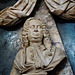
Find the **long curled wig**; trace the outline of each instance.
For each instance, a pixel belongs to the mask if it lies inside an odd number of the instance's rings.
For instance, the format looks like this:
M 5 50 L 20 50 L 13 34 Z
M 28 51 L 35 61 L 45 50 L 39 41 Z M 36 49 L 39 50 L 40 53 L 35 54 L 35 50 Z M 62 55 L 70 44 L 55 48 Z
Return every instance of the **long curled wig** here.
M 51 43 L 49 31 L 46 27 L 46 26 L 43 22 L 42 20 L 34 18 L 35 17 L 30 17 L 32 18 L 27 19 L 25 23 L 24 24 L 22 32 L 22 47 L 23 47 L 27 48 L 29 45 L 28 34 L 29 26 L 29 22 L 32 20 L 38 20 L 42 22 L 43 30 L 43 41 L 42 42 L 44 46 L 47 47 L 46 45 L 48 44 L 47 43 L 51 45 Z M 46 41 L 45 42 L 45 40 L 46 40 Z M 46 44 L 45 44 L 45 43 L 46 43 Z

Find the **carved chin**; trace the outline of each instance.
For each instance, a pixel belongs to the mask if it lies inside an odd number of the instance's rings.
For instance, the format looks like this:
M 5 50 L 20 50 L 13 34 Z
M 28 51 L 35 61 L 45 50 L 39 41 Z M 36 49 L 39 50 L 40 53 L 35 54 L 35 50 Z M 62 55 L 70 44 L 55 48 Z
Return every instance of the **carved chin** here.
M 41 38 L 35 37 L 31 39 L 30 38 L 30 42 L 41 42 L 43 40 L 39 39 Z

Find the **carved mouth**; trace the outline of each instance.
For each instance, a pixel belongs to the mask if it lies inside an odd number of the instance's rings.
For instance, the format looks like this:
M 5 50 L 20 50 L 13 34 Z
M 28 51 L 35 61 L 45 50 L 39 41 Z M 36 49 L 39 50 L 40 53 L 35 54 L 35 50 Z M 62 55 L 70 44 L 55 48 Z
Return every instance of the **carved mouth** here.
M 37 32 L 32 34 L 35 36 L 39 36 L 41 34 Z
M 34 34 L 33 37 L 34 38 L 38 38 L 41 37 L 37 34 Z
M 35 39 L 41 38 L 38 36 L 33 36 L 34 40 Z

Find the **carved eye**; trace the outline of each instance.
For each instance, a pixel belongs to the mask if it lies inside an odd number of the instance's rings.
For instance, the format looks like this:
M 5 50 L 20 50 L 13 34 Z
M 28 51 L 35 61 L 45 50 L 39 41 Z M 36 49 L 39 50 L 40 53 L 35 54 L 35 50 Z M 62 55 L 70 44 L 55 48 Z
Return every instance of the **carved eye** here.
M 36 27 L 33 25 L 29 27 L 32 29 L 34 29 Z
M 42 26 L 40 25 L 38 25 L 38 28 L 42 28 Z

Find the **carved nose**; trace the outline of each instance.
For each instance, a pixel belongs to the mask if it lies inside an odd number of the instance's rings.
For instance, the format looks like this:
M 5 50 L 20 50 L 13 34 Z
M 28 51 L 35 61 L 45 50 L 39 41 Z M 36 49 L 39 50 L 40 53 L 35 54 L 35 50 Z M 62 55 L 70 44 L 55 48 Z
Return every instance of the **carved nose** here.
M 38 32 L 38 30 L 36 29 L 34 29 L 34 32 Z

